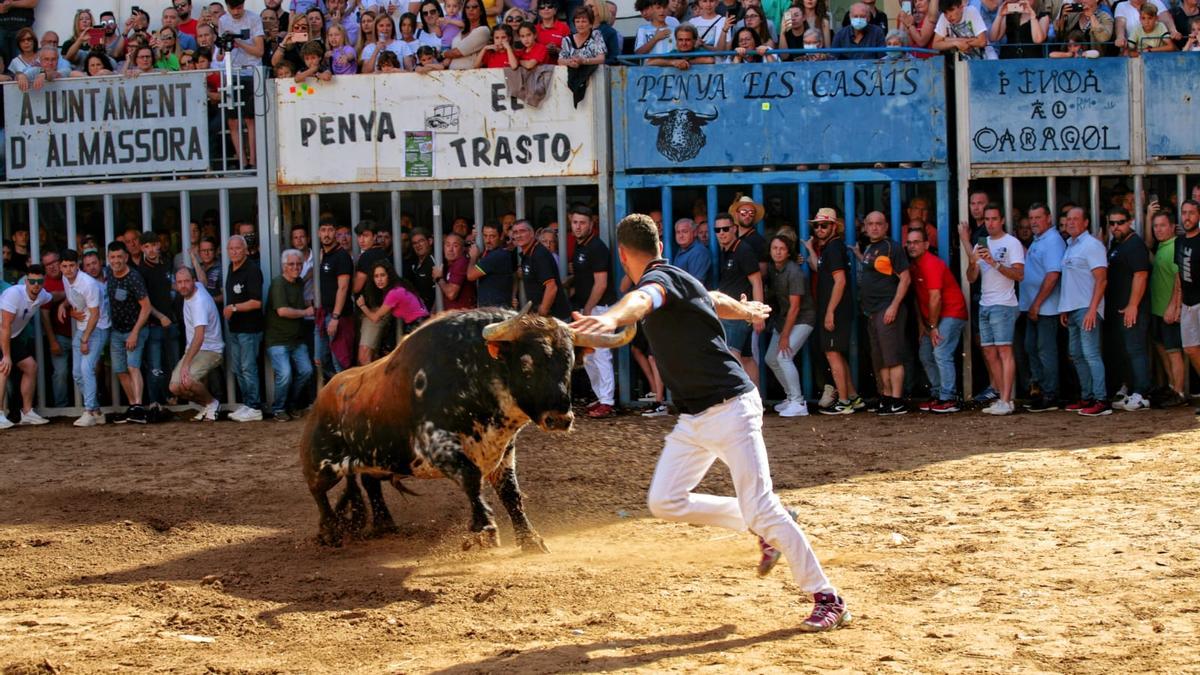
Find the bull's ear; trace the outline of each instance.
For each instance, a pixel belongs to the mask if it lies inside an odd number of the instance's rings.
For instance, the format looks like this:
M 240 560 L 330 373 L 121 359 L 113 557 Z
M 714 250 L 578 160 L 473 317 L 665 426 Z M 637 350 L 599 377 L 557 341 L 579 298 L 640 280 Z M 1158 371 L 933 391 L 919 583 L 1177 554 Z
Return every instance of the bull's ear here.
M 489 354 L 492 358 L 497 360 L 501 358 L 501 352 L 503 345 L 502 343 L 494 341 L 489 341 L 487 344 L 487 349 Z

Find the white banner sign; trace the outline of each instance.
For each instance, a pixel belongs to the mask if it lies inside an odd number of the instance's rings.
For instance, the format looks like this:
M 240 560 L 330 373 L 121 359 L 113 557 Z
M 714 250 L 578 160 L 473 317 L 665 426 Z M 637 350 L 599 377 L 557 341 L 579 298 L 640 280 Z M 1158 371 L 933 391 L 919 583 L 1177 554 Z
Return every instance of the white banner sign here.
M 510 95 L 501 69 L 445 71 L 428 74 L 402 73 L 334 77 L 331 82 L 282 80 L 276 81 L 280 185 L 555 176 L 590 176 L 598 172 L 591 89 L 577 109 L 567 85 L 567 69 L 558 67 L 546 98 L 535 109 Z
M 148 75 L 137 78 L 75 78 L 46 84 L 40 91 L 21 92 L 13 83 L 3 87 L 8 180 L 155 173 L 208 169 L 209 143 L 205 73 L 177 73 L 168 75 Z

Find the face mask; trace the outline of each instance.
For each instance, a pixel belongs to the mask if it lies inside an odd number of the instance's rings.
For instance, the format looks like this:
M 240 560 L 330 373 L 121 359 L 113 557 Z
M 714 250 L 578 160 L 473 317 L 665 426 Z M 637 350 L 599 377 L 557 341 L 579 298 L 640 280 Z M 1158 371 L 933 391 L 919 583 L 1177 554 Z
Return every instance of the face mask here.
M 866 18 L 856 17 L 852 17 L 850 21 L 851 26 L 858 31 L 864 30 L 868 22 Z
M 819 44 L 808 43 L 804 43 L 803 45 L 803 49 L 816 49 L 821 48 Z

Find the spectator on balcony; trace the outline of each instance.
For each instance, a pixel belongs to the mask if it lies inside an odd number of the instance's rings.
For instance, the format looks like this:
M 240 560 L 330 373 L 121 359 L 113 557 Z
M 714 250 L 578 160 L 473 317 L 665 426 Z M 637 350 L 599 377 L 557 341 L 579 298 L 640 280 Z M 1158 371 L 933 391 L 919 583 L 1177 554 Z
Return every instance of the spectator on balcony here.
M 522 9 L 516 7 L 512 7 L 504 13 L 500 23 L 507 25 L 516 33 L 521 25 L 526 22 L 532 22 L 534 17 Z
M 180 31 L 180 16 L 178 10 L 173 6 L 168 6 L 162 10 L 161 19 L 161 24 L 162 28 L 169 28 L 175 32 L 179 49 L 194 49 L 199 46 L 196 41 L 194 36 Z
M 1054 25 L 1057 36 L 1069 36 L 1076 29 L 1084 35 L 1084 39 L 1078 42 L 1082 47 L 1075 53 L 1091 50 L 1099 50 L 1113 39 L 1115 27 L 1114 18 L 1108 13 L 1098 9 L 1099 0 L 1079 0 L 1079 3 L 1064 3 Z
M 735 49 L 743 42 L 736 39 L 737 33 L 745 29 L 749 29 L 755 34 L 755 49 L 759 46 L 766 46 L 769 50 L 775 47 L 774 31 L 770 29 L 760 6 L 749 6 L 745 9 L 740 26 L 736 26 L 733 41 Z
M 509 68 L 514 69 L 518 67 L 518 60 L 514 47 L 513 31 L 510 26 L 501 23 L 492 32 L 492 44 L 487 45 L 477 53 L 475 63 L 477 68 Z
M 1156 7 L 1148 2 L 1142 6 L 1139 12 L 1140 22 L 1134 30 L 1125 50 L 1125 55 L 1135 57 L 1142 52 L 1162 52 L 1175 51 L 1175 44 L 1166 25 L 1160 21 Z
M 710 64 L 715 63 L 716 59 L 712 56 L 707 55 L 708 51 L 707 45 L 700 43 L 695 27 L 690 24 L 681 24 L 675 28 L 675 52 L 686 55 L 678 58 L 653 58 L 645 61 L 645 65 L 672 67 L 682 70 L 688 69 L 691 65 Z M 694 56 L 685 56 L 693 53 L 698 55 Z
M 235 157 L 244 158 L 244 167 L 251 168 L 256 165 L 256 118 L 254 104 L 255 91 L 251 69 L 260 63 L 264 50 L 262 23 L 257 14 L 245 10 L 245 0 L 227 0 L 228 10 L 218 21 L 218 28 L 221 34 L 234 34 L 233 47 L 228 56 L 237 75 L 237 81 L 231 84 L 241 88 L 240 95 L 232 96 L 234 104 L 226 110 L 226 118 L 231 140 L 235 151 Z M 242 128 L 246 129 L 246 138 L 243 144 Z M 244 39 L 240 36 L 249 35 Z
M 799 62 L 813 62 L 831 60 L 835 58 L 833 54 L 826 52 L 817 52 L 816 50 L 822 49 L 821 34 L 817 29 L 808 29 L 803 36 L 802 48 L 807 51 L 800 55 L 793 55 L 791 60 Z
M 533 23 L 525 22 L 518 28 L 518 48 L 516 52 L 519 65 L 523 68 L 532 70 L 538 66 L 549 63 L 550 56 L 545 46 L 536 41 L 536 27 Z
M 899 29 L 889 31 L 885 38 L 885 47 L 896 49 L 902 49 L 908 46 L 908 36 L 906 32 Z M 885 53 L 881 58 L 891 60 L 909 58 L 907 50 L 903 51 L 890 51 Z
M 15 55 L 10 59 L 6 59 L 8 72 L 15 77 L 40 68 L 40 64 L 38 56 L 38 38 L 32 29 L 26 27 L 19 30 L 16 35 Z
M 184 50 L 179 54 L 180 71 L 191 71 L 195 70 L 195 50 Z
M 623 38 L 620 32 L 612 25 L 615 18 L 615 11 L 610 8 L 611 4 L 602 0 L 585 0 L 584 6 L 589 7 L 593 12 L 596 23 L 596 29 L 604 40 L 606 48 L 606 56 L 605 65 L 618 65 L 620 55 L 622 51 Z
M 397 42 L 404 47 L 406 67 L 411 70 L 416 64 L 416 51 L 425 44 L 418 37 L 418 22 L 415 14 L 406 11 L 401 16 L 397 25 L 398 31 Z
M 285 61 L 292 65 L 293 72 L 300 72 L 304 67 L 304 61 L 300 51 L 304 45 L 315 39 L 306 15 L 300 14 L 293 14 L 291 24 L 287 33 L 283 38 L 279 46 L 272 55 L 270 64 L 274 67 Z
M 1134 34 L 1142 23 L 1141 14 L 1143 7 L 1150 6 L 1154 9 L 1158 21 L 1162 22 L 1172 40 L 1183 37 L 1177 31 L 1172 16 L 1163 0 L 1126 0 L 1117 4 L 1113 10 L 1114 22 L 1114 43 L 1117 48 L 1124 51 L 1128 48 L 1137 49 L 1137 43 L 1130 44 L 1134 39 Z
M 327 35 L 328 58 L 332 73 L 336 75 L 350 75 L 358 72 L 356 51 L 349 40 L 345 29 L 341 25 L 335 24 L 330 26 Z
M 117 25 L 115 14 L 111 11 L 102 11 L 99 16 L 99 21 L 97 26 L 103 29 L 105 34 L 103 43 L 105 47 L 105 51 L 110 58 L 114 60 L 122 57 L 125 49 L 125 36 L 121 33 L 117 31 Z
M 1037 15 L 1030 0 L 1003 3 L 991 26 L 990 33 L 990 41 L 998 44 L 998 52 L 1001 59 L 1042 57 L 1043 50 L 1035 45 L 1045 43 L 1049 21 L 1048 15 Z
M 719 45 L 724 41 L 727 41 L 728 28 L 725 24 L 727 18 L 716 13 L 717 0 L 696 0 L 696 13 L 692 15 L 687 23 L 695 27 L 700 41 L 714 49 L 720 49 Z
M 552 64 L 557 63 L 558 55 L 563 39 L 569 36 L 571 32 L 570 28 L 565 22 L 557 20 L 557 4 L 552 0 L 539 0 L 537 6 L 537 26 L 538 42 L 546 46 L 550 56 Z
M 66 44 L 62 45 L 62 54 L 72 66 L 82 66 L 92 48 L 90 31 L 94 26 L 94 17 L 89 9 L 78 9 L 75 14 L 73 25 L 73 32 Z
M 778 61 L 778 57 L 768 53 L 772 45 L 760 43 L 757 31 L 747 25 L 736 30 L 734 38 L 734 50 L 736 54 L 732 59 L 732 63 L 762 63 Z M 756 11 L 748 9 L 748 13 Z
M 791 7 L 784 15 L 782 22 L 782 28 L 778 44 L 780 49 L 788 50 L 801 49 L 819 49 L 828 46 L 828 41 L 820 29 L 808 27 L 800 7 Z M 785 54 L 779 56 L 782 61 L 804 60 L 804 55 Z M 815 40 L 807 36 L 810 30 L 814 32 Z M 810 43 L 815 46 L 804 46 Z M 826 22 L 826 31 L 829 26 Z
M 462 12 L 461 19 L 464 26 L 461 32 L 454 36 L 451 46 L 443 55 L 449 69 L 468 69 L 473 67 L 476 53 L 491 41 L 491 31 L 484 16 L 484 10 L 481 0 L 466 0 Z M 447 29 L 443 28 L 443 45 L 446 38 Z
M 96 52 L 90 53 L 85 61 L 85 71 L 88 76 L 105 76 L 114 74 L 114 66 L 105 53 Z
M 984 59 L 984 50 L 987 45 L 987 35 L 988 27 L 977 8 L 973 6 L 964 6 L 963 0 L 939 0 L 940 16 L 934 30 L 933 49 L 949 53 L 956 51 L 965 59 Z
M 304 14 L 308 19 L 310 37 L 324 41 L 327 28 L 327 24 L 325 19 L 325 15 L 321 10 L 315 9 L 311 9 Z
M 423 43 L 434 47 L 442 51 L 442 22 L 444 14 L 440 3 L 433 0 L 426 0 L 419 5 L 418 18 L 420 22 L 420 27 L 417 32 L 417 37 Z
M 176 71 L 180 70 L 179 57 L 180 50 L 175 29 L 163 28 L 155 38 L 156 42 L 154 67 L 158 70 L 167 71 Z
M 1187 52 L 1193 52 L 1200 51 L 1200 16 L 1191 18 L 1190 27 L 1190 32 L 1181 50 Z
M 202 22 L 197 25 L 196 39 L 200 49 L 208 49 L 210 57 L 210 67 L 216 69 L 223 69 L 225 54 L 216 43 L 216 27 L 212 24 Z
M 882 47 L 885 43 L 885 31 L 878 26 L 870 23 L 871 10 L 865 3 L 857 2 L 849 10 L 849 25 L 840 29 L 833 38 L 832 47 L 839 49 L 848 49 L 861 48 L 869 51 L 854 51 L 837 53 L 837 59 L 874 59 L 879 58 L 879 54 L 868 49 Z
M 575 10 L 573 20 L 575 32 L 562 40 L 559 55 L 559 63 L 572 69 L 603 64 L 606 60 L 607 46 L 599 31 L 594 29 L 595 19 L 592 9 L 586 6 L 581 6 Z
M 328 38 L 328 30 L 335 25 L 341 26 L 347 35 L 347 45 L 353 45 L 358 38 L 359 24 L 357 15 L 352 7 L 348 7 L 348 0 L 329 0 L 328 16 L 325 28 L 326 38 Z
M 1097 49 L 1088 49 L 1087 37 L 1081 30 L 1074 30 L 1068 34 L 1066 43 L 1059 49 L 1048 52 L 1048 58 L 1097 58 L 1101 55 Z
M 667 0 L 636 0 L 635 8 L 647 22 L 637 28 L 635 40 L 635 54 L 663 54 L 676 51 L 674 28 L 679 25 L 675 18 L 666 16 L 666 10 Z
M 449 0 L 445 5 L 445 14 L 437 19 L 441 30 L 440 36 L 442 49 L 450 49 L 454 39 L 461 35 L 467 24 L 463 15 L 462 0 Z
M 354 44 L 356 52 L 356 59 L 361 61 L 361 53 L 366 46 L 374 44 L 377 40 L 375 29 L 377 15 L 374 11 L 368 10 L 360 12 L 359 19 L 359 25 L 358 36 Z M 437 42 L 440 44 L 440 37 Z
M 912 0 L 912 14 L 901 11 L 897 17 L 898 26 L 908 34 L 910 45 L 917 48 L 930 48 L 932 44 L 936 18 L 930 15 L 930 0 Z M 917 54 L 918 58 L 929 58 L 928 54 Z
M 333 74 L 329 61 L 325 57 L 325 50 L 321 44 L 314 41 L 304 45 L 301 52 L 305 62 L 305 68 L 299 72 L 295 73 L 295 82 L 302 82 L 309 78 L 313 78 L 323 81 L 331 81 Z
M 426 45 L 424 45 L 418 48 L 416 55 L 416 64 L 415 71 L 419 73 L 426 73 L 437 70 L 445 70 L 445 65 L 441 59 L 440 51 L 437 48 Z
M 1200 0 L 1182 0 L 1170 9 L 1172 20 L 1178 32 L 1183 33 L 1182 39 L 1176 39 L 1176 45 L 1179 50 L 1188 51 L 1184 48 L 1189 42 L 1191 36 L 1197 33 L 1196 21 L 1200 19 Z
M 139 75 L 150 74 L 157 72 L 154 66 L 156 55 L 154 49 L 147 45 L 141 45 L 130 48 L 130 60 L 126 62 L 123 73 L 129 77 L 134 77 Z
M 668 0 L 667 11 L 667 15 L 673 18 L 680 23 L 685 23 L 689 21 L 692 13 L 689 3 L 685 0 Z
M 264 37 L 264 54 L 262 61 L 263 67 L 272 68 L 275 53 L 281 48 L 282 42 L 286 35 L 282 30 L 277 11 L 268 7 L 260 12 L 260 19 L 263 23 Z
M 31 85 L 34 90 L 39 90 L 48 82 L 74 77 L 82 76 L 82 73 L 68 68 L 64 70 L 58 67 L 66 61 L 62 61 L 57 50 L 50 47 L 43 47 L 38 53 L 39 66 L 26 72 L 18 74 L 15 78 L 20 91 L 28 91 Z

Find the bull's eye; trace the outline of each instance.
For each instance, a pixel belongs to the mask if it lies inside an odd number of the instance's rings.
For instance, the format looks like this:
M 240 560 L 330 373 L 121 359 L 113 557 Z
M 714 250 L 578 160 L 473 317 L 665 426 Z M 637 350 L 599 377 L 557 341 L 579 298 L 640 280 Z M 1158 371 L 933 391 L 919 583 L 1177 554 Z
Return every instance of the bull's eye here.
M 523 354 L 520 359 L 522 372 L 526 375 L 532 375 L 534 370 L 534 361 L 532 356 L 528 354 Z
M 413 382 L 413 390 L 417 398 L 421 398 L 427 386 L 427 377 L 425 371 L 422 369 L 415 374 Z

